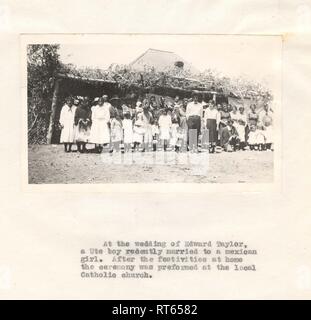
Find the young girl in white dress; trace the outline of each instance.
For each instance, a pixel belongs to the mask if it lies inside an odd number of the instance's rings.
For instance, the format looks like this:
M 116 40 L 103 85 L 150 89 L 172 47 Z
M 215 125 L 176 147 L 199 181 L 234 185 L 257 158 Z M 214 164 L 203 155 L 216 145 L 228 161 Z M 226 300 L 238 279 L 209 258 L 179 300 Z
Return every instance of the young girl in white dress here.
M 160 131 L 159 130 L 158 122 L 155 118 L 152 123 L 152 129 L 151 127 L 152 133 L 152 139 L 153 151 L 157 151 L 157 148 L 159 139 L 159 135 Z
M 159 118 L 159 124 L 160 134 L 160 138 L 163 144 L 163 148 L 165 152 L 167 149 L 168 141 L 170 140 L 171 134 L 172 121 L 170 115 L 168 115 L 168 110 L 166 109 L 164 109 L 161 116 Z
M 129 152 L 131 150 L 133 141 L 133 122 L 131 118 L 130 113 L 125 113 L 124 115 L 124 119 L 122 120 L 123 132 L 123 136 L 124 150 L 125 152 Z
M 133 147 L 132 151 L 138 150 L 140 146 L 143 142 L 144 134 L 145 134 L 145 130 L 142 112 L 139 112 L 136 116 L 135 118 L 133 130 Z
M 123 139 L 123 131 L 122 122 L 119 116 L 117 115 L 113 115 L 111 121 L 111 147 L 110 152 L 111 154 L 114 150 L 118 152 L 119 150 L 120 152 L 121 143 Z

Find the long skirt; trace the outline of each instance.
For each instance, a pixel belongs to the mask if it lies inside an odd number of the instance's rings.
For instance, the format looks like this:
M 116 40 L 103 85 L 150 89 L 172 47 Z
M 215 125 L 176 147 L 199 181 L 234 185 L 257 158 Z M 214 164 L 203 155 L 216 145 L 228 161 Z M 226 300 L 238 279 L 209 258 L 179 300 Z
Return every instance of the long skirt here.
M 60 139 L 60 143 L 73 143 L 75 138 L 75 127 L 73 123 L 71 124 L 65 124 L 62 130 Z
M 187 131 L 187 120 L 185 116 L 181 116 L 183 117 L 180 117 L 180 126 L 184 133 L 185 132 Z
M 222 146 L 226 143 L 226 139 L 223 136 L 223 131 L 226 127 L 226 125 L 222 123 L 220 123 L 219 127 L 219 131 L 220 145 Z
M 212 143 L 216 143 L 218 139 L 217 124 L 216 119 L 207 119 L 206 122 L 206 127 L 209 131 L 209 142 Z
M 105 144 L 110 143 L 110 132 L 107 121 L 106 119 L 96 119 L 93 123 L 91 128 L 90 137 L 90 142 L 96 144 Z
M 149 124 L 145 126 L 144 138 L 143 139 L 144 143 L 151 143 L 153 139 L 152 132 L 152 126 Z

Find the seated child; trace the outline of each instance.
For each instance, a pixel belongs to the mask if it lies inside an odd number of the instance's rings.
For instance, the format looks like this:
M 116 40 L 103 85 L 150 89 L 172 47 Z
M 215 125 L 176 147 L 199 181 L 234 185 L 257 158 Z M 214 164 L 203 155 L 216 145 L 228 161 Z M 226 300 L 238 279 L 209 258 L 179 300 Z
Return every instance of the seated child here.
M 235 151 L 238 144 L 239 143 L 238 134 L 234 126 L 233 127 L 233 122 L 232 120 L 228 120 L 226 127 L 223 128 L 221 132 L 221 139 L 222 143 L 221 147 L 225 150 L 223 151 L 229 151 L 229 152 L 233 150 Z

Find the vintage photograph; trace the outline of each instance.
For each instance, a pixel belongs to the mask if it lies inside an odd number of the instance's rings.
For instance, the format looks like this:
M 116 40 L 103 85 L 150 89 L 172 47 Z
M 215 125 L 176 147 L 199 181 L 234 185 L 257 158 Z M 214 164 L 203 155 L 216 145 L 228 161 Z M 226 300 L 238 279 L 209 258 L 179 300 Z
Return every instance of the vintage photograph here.
M 26 46 L 27 76 L 28 180 L 28 184 L 95 184 L 118 183 L 272 183 L 274 179 L 274 157 L 276 145 L 275 135 L 280 109 L 281 38 L 276 36 L 164 35 L 101 35 L 89 37 L 76 35 L 67 40 L 63 38 L 57 43 L 36 41 L 35 35 Z

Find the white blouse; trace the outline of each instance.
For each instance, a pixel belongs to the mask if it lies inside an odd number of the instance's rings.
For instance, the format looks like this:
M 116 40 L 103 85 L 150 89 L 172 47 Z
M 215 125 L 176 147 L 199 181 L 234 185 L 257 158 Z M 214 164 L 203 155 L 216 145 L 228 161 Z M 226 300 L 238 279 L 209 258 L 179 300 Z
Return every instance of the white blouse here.
M 246 126 L 247 120 L 247 114 L 243 113 L 242 115 L 240 112 L 236 115 L 238 115 L 237 119 L 238 121 L 241 120 L 245 123 Z
M 220 114 L 218 110 L 216 108 L 214 109 L 207 108 L 206 110 L 205 108 L 204 117 L 205 120 L 209 119 L 213 119 L 216 120 L 217 124 L 219 124 L 220 120 Z

